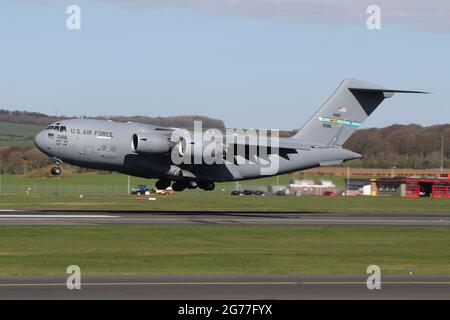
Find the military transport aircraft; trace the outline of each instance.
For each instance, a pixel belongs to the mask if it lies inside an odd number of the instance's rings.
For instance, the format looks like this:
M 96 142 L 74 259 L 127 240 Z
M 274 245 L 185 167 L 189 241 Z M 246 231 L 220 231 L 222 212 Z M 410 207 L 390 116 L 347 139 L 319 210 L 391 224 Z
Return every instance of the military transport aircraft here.
M 174 191 L 199 188 L 209 191 L 214 189 L 216 182 L 243 180 L 287 173 L 320 166 L 337 165 L 349 160 L 360 158 L 360 154 L 344 149 L 343 145 L 368 116 L 378 107 L 385 98 L 391 98 L 396 92 L 411 93 L 427 93 L 418 91 L 389 90 L 370 83 L 356 80 L 344 80 L 335 92 L 295 135 L 289 138 L 278 138 L 277 132 L 252 131 L 243 134 L 234 132 L 214 135 L 202 131 L 193 133 L 173 128 L 153 126 L 140 123 L 120 123 L 104 120 L 73 119 L 60 121 L 52 124 L 35 136 L 36 147 L 53 159 L 56 165 L 51 170 L 52 174 L 57 175 L 61 173 L 60 164 L 65 163 L 87 168 L 119 172 L 133 176 L 158 179 L 156 189 L 165 189 L 171 185 Z M 209 155 L 214 161 L 204 156 Z

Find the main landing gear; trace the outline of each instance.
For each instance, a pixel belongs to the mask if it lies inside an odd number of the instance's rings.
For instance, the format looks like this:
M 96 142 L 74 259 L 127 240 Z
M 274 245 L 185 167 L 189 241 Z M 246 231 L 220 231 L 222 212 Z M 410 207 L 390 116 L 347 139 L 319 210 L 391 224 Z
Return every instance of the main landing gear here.
M 199 187 L 204 190 L 207 191 L 213 191 L 215 188 L 215 183 L 210 181 L 200 181 L 199 183 Z
M 210 191 L 214 190 L 215 186 L 214 182 L 206 181 L 185 180 L 181 180 L 173 183 L 172 186 L 173 191 L 178 192 L 184 191 L 186 189 L 193 189 L 200 188 L 206 191 Z M 158 180 L 155 185 L 155 187 L 159 190 L 163 190 L 170 186 L 170 181 L 168 180 Z
M 155 184 L 156 189 L 160 190 L 164 190 L 168 188 L 171 185 L 171 181 L 169 180 L 158 180 Z
M 180 192 L 185 190 L 186 189 L 195 189 L 198 187 L 198 183 L 195 181 L 188 181 L 182 180 L 180 181 L 176 181 L 172 186 L 173 190 L 176 192 Z

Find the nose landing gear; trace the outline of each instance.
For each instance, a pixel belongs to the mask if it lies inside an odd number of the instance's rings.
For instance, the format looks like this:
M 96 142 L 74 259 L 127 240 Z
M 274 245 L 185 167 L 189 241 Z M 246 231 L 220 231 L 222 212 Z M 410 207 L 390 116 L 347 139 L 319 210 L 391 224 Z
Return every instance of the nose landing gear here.
M 50 171 L 51 171 L 51 174 L 55 176 L 59 176 L 61 174 L 62 170 L 57 166 L 53 167 L 52 167 Z
M 54 161 L 55 165 L 55 167 L 52 167 L 50 171 L 53 176 L 58 176 L 60 175 L 62 171 L 60 167 L 59 166 L 62 162 L 62 161 L 55 157 L 50 158 Z

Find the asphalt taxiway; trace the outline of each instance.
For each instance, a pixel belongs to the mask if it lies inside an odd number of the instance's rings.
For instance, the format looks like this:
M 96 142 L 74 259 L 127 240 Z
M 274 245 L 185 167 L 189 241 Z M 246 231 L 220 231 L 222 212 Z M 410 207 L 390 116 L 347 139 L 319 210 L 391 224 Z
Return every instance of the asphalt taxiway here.
M 23 211 L 8 211 L 2 210 L 0 214 L 0 225 L 84 225 L 117 224 L 162 225 L 274 225 L 301 226 L 332 225 L 367 226 L 435 226 L 450 227 L 450 213 L 410 213 L 406 212 L 398 213 L 381 212 L 365 213 L 350 213 L 346 212 L 336 213 L 316 213 L 310 212 L 298 213 L 276 212 L 212 212 L 166 211 L 56 211 L 39 211 L 35 210 Z
M 181 300 L 248 299 L 264 300 L 271 299 L 450 299 L 450 276 L 419 276 L 415 275 L 395 276 L 382 276 L 381 290 L 369 290 L 366 285 L 367 275 L 355 276 L 277 275 L 210 275 L 208 276 L 112 276 L 82 277 L 81 290 L 67 290 L 65 277 L 46 276 L 42 277 L 0 277 L 0 299 L 177 299 Z M 168 211 L 161 212 L 119 211 L 38 211 L 34 210 L 22 211 L 4 211 L 0 211 L 0 225 L 100 225 L 104 224 L 153 225 L 226 225 L 306 226 L 337 225 L 362 226 L 433 226 L 450 227 L 450 213 L 389 213 L 385 212 L 361 213 L 318 213 L 310 212 L 298 213 L 276 212 L 190 212 Z
M 169 299 L 182 300 L 206 300 L 225 299 L 240 300 L 245 299 L 264 300 L 268 299 L 275 300 L 279 299 L 288 300 L 313 299 L 450 299 L 450 276 L 381 276 L 381 290 L 369 290 L 367 286 L 367 275 L 355 276 L 319 276 L 285 275 L 240 275 L 218 276 L 211 275 L 207 276 L 113 276 L 81 277 L 81 290 L 68 290 L 65 277 L 0 277 L 0 299 L 138 299 L 161 300 Z

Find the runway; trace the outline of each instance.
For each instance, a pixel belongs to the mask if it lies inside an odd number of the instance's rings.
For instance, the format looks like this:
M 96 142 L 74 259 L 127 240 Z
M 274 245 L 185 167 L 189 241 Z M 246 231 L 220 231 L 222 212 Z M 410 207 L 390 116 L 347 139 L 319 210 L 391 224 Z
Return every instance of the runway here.
M 65 277 L 0 277 L 0 299 L 122 299 L 177 300 L 214 300 L 218 299 L 235 300 L 279 300 L 326 299 L 450 299 L 450 276 L 381 276 L 381 290 L 369 290 L 366 284 L 367 276 L 322 276 L 289 275 L 211 276 L 113 276 L 81 277 L 81 290 L 68 290 Z
M 0 277 L 0 299 L 117 299 L 184 300 L 262 300 L 335 299 L 450 299 L 450 276 L 420 276 L 416 275 L 394 276 L 381 276 L 381 290 L 368 290 L 366 283 L 368 275 L 352 276 L 308 275 L 210 275 L 202 276 L 81 276 L 81 290 L 67 290 L 65 276 L 22 277 Z M 440 226 L 445 228 L 450 226 L 450 213 L 340 213 L 232 212 L 180 212 L 176 211 L 154 212 L 93 211 L 0 211 L 0 225 L 116 225 L 120 224 L 133 225 L 200 225 L 235 226 L 255 225 L 266 226 L 321 226 L 325 225 L 364 226 Z
M 306 226 L 341 225 L 356 226 L 435 226 L 450 227 L 450 213 L 388 213 L 384 212 L 362 213 L 297 213 L 275 212 L 214 212 L 152 211 L 148 212 L 132 211 L 103 211 L 99 212 L 85 211 L 39 211 L 35 210 L 25 211 L 8 211 L 2 210 L 0 214 L 0 225 L 91 225 L 114 224 L 159 225 L 231 225 Z

